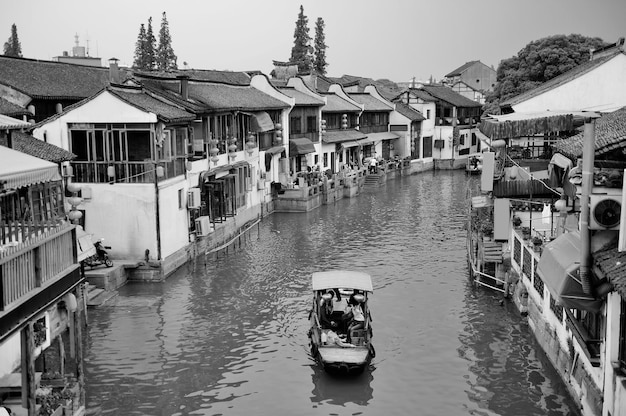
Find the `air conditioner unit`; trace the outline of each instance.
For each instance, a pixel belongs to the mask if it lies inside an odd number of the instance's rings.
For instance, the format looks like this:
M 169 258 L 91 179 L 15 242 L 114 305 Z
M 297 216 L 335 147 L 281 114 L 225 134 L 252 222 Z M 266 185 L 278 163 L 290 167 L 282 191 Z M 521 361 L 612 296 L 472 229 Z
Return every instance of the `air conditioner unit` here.
M 187 206 L 188 208 L 192 209 L 196 209 L 200 208 L 201 204 L 201 195 L 200 188 L 192 188 L 188 191 Z
M 621 195 L 593 194 L 590 197 L 590 205 L 589 228 L 591 230 L 619 230 L 620 226 L 621 208 Z
M 196 235 L 201 236 L 205 236 L 209 234 L 211 225 L 210 220 L 208 216 L 199 216 L 195 221 L 195 223 Z

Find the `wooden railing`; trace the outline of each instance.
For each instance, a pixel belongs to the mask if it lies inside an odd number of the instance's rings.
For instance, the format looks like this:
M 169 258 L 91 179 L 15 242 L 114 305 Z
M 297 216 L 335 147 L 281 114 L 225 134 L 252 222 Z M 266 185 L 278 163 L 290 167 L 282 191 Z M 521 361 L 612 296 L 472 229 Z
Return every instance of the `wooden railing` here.
M 69 269 L 76 266 L 76 250 L 75 225 L 67 223 L 27 237 L 24 241 L 5 246 L 0 251 L 0 312 L 26 298 L 29 293 L 65 275 Z
M 530 195 L 536 196 L 543 195 L 554 195 L 548 184 L 541 180 L 532 179 L 530 180 L 503 180 L 494 182 L 493 187 L 493 195 L 496 197 L 512 197 L 519 196 L 527 197 Z
M 178 176 L 184 174 L 186 157 L 180 157 L 168 161 L 114 162 L 100 161 L 92 162 L 74 161 L 70 163 L 73 167 L 74 175 L 73 181 L 80 183 L 154 183 L 157 166 L 163 167 L 164 176 L 157 178 L 160 181 Z M 109 167 L 112 167 L 115 173 L 114 177 L 109 177 Z

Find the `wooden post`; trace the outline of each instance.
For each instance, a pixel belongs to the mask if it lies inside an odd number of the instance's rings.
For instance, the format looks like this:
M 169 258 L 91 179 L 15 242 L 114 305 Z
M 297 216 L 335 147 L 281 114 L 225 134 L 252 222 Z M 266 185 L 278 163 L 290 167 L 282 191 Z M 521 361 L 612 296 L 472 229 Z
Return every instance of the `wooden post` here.
M 36 416 L 36 400 L 35 395 L 36 387 L 34 361 L 33 356 L 34 348 L 33 325 L 30 321 L 21 332 L 21 362 L 22 384 L 22 407 L 27 409 L 28 416 Z
M 81 406 L 85 404 L 86 401 L 84 385 L 84 371 L 83 360 L 82 335 L 81 310 L 87 311 L 85 309 L 78 308 L 76 313 L 74 313 L 75 343 L 75 347 L 76 355 L 75 353 L 76 370 L 77 382 L 79 390 L 79 403 Z

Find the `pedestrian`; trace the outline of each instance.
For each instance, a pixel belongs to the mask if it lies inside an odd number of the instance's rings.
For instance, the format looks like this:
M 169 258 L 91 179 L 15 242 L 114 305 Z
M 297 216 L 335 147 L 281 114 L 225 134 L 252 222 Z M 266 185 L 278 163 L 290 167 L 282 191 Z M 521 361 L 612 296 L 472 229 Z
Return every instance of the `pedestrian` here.
M 377 166 L 377 162 L 376 158 L 372 157 L 371 156 L 369 163 L 370 173 L 376 173 Z

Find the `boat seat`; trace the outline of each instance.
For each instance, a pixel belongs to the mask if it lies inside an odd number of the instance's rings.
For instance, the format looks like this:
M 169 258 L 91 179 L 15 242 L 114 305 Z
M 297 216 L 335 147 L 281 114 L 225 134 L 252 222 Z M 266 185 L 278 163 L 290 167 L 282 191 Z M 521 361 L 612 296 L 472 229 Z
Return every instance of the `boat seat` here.
M 358 330 L 353 330 L 352 329 L 350 339 L 351 337 L 352 344 L 359 346 L 360 346 L 364 345 L 365 341 L 365 330 L 363 329 L 356 329 Z

